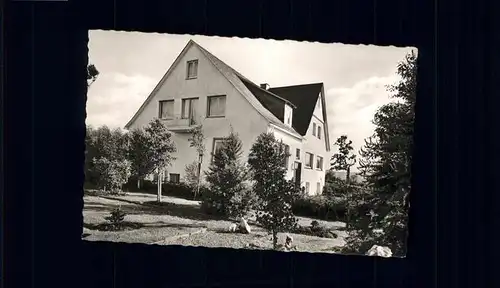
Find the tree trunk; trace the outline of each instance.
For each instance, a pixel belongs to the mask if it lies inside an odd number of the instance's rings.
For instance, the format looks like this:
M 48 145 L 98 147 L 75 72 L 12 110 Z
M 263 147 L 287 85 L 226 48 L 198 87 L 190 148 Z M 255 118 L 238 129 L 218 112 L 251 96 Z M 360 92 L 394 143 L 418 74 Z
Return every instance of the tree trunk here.
M 200 188 L 201 169 L 201 167 L 202 163 L 200 161 L 198 164 L 197 184 L 197 187 L 195 192 L 194 199 L 192 200 L 196 200 L 197 195 L 199 194 Z
M 350 186 L 349 188 L 350 182 L 350 166 L 348 166 L 346 170 L 346 179 L 347 197 L 351 197 L 352 196 L 350 193 Z M 350 226 L 350 219 L 351 217 L 350 209 L 348 206 L 347 211 L 347 215 L 346 228 L 348 229 Z
M 275 251 L 278 247 L 277 248 L 278 244 L 277 246 L 278 242 L 278 237 L 277 233 L 278 235 L 277 231 L 273 230 L 272 232 L 273 238 L 273 248 Z
M 141 188 L 141 180 L 139 177 L 137 180 L 137 189 L 140 190 Z
M 349 185 L 350 181 L 350 166 L 348 166 L 346 170 L 346 184 Z
M 162 181 L 162 177 L 161 173 L 158 172 L 157 189 L 157 202 L 160 203 L 161 201 L 161 195 Z

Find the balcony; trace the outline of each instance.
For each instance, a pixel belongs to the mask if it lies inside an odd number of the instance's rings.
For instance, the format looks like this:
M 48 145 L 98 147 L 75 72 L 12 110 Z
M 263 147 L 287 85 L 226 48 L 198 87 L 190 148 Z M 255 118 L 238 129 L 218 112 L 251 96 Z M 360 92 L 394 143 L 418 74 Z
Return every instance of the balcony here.
M 166 122 L 164 122 L 168 130 L 172 132 L 181 133 L 186 133 L 190 132 L 192 128 L 193 128 L 199 125 L 192 119 L 188 119 L 174 118 L 176 119 L 164 120 Z

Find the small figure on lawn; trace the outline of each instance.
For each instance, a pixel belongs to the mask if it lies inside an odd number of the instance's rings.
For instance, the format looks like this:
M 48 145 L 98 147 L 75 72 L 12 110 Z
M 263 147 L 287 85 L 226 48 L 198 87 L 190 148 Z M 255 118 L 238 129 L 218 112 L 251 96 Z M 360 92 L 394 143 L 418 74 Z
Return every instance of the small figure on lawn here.
M 285 250 L 289 251 L 290 250 L 294 250 L 295 247 L 292 247 L 293 239 L 290 235 L 286 235 L 285 244 L 284 246 Z

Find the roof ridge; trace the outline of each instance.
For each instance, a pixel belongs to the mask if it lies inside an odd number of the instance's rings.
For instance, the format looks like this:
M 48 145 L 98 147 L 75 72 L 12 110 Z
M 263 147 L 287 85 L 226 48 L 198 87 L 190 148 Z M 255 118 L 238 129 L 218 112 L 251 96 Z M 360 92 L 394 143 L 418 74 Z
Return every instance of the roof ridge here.
M 316 82 L 314 83 L 300 84 L 294 85 L 282 86 L 276 87 L 272 87 L 269 89 L 273 89 L 288 88 L 292 88 L 304 86 L 320 85 L 324 85 L 324 83 L 322 82 Z

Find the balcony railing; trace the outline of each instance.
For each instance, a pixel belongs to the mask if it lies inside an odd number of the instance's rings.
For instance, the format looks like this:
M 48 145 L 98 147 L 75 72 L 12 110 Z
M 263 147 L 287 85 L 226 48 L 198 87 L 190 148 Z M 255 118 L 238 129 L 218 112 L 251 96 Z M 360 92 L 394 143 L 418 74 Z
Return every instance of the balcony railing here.
M 191 118 L 189 119 L 183 119 L 179 117 L 174 119 L 164 120 L 166 125 L 168 129 L 169 130 L 173 132 L 188 132 L 193 128 L 197 126 L 197 124 L 195 120 Z

